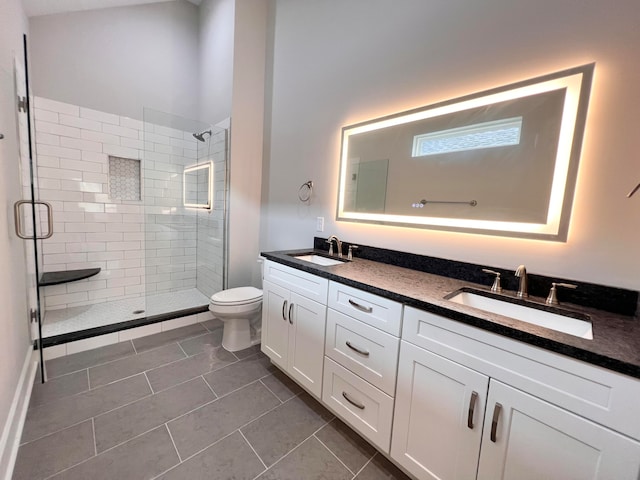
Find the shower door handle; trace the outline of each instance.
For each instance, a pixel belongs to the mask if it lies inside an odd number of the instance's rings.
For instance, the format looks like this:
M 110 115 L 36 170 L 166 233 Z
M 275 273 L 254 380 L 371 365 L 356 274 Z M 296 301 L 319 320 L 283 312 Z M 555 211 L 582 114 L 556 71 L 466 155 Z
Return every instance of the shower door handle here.
M 34 237 L 25 234 L 23 230 L 23 224 L 21 214 L 21 207 L 23 204 L 44 205 L 47 210 L 47 215 L 48 231 L 46 235 L 38 236 L 36 234 L 35 239 L 41 240 L 50 238 L 53 234 L 53 211 L 50 203 L 42 201 L 33 201 L 21 200 L 14 203 L 14 222 L 16 234 L 19 238 L 26 239 L 31 239 Z M 37 230 L 36 225 L 34 225 L 34 235 Z

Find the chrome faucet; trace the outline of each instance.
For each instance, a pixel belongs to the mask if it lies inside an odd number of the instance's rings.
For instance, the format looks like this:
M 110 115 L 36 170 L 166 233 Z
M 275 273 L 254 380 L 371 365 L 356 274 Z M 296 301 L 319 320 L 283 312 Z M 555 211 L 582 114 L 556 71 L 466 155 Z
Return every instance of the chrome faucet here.
M 528 298 L 528 281 L 526 269 L 525 265 L 521 265 L 517 267 L 515 272 L 515 276 L 520 278 L 519 288 L 517 294 L 517 298 Z
M 336 235 L 332 235 L 325 241 L 330 245 L 329 250 L 329 255 L 333 255 L 333 240 L 335 240 L 338 252 L 338 258 L 342 258 L 343 256 L 342 247 L 342 243 Z

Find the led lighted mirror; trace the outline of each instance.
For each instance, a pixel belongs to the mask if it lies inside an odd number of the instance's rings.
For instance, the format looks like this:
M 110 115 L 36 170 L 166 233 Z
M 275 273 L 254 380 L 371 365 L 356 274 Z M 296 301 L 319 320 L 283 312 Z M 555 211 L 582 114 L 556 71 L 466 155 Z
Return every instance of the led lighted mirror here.
M 183 173 L 183 203 L 185 207 L 207 209 L 212 209 L 213 205 L 212 197 L 213 179 L 213 170 L 211 162 L 185 167 Z
M 590 64 L 487 91 L 342 128 L 342 141 L 337 220 L 375 223 L 561 241 L 566 241 L 594 66 Z

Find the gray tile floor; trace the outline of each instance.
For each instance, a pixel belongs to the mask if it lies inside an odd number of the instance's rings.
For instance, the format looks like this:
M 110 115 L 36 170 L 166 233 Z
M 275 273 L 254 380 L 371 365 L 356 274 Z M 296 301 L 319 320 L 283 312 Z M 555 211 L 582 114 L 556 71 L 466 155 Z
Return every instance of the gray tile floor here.
M 48 361 L 47 368 L 50 380 L 45 384 L 35 383 L 14 472 L 13 479 L 165 479 L 350 480 L 408 479 L 379 453 L 272 365 L 257 347 L 232 354 L 221 347 L 221 322 L 211 321 Z

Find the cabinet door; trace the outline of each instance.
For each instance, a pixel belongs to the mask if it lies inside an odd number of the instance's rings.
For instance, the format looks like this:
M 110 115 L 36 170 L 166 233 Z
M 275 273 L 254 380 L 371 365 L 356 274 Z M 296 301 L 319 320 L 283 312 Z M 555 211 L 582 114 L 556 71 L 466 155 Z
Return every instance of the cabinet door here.
M 264 280 L 263 286 L 262 329 L 262 339 L 261 350 L 277 365 L 283 369 L 287 369 L 288 355 L 289 324 L 288 320 L 289 298 L 289 290 Z
M 554 479 L 573 480 L 638 480 L 640 476 L 640 443 L 623 436 L 608 429 L 537 398 L 491 379 L 483 436 L 478 476 L 478 480 L 496 480 L 501 479 L 524 480 Z M 492 426 L 494 419 L 496 423 L 492 433 Z
M 398 378 L 391 450 L 391 457 L 419 479 L 460 480 L 474 479 L 477 469 L 487 392 L 489 381 L 488 377 L 402 340 L 398 368 Z
M 321 397 L 323 370 L 325 328 L 326 318 L 326 306 L 291 292 L 289 316 L 290 326 L 287 370 L 291 376 L 310 392 L 319 398 Z

